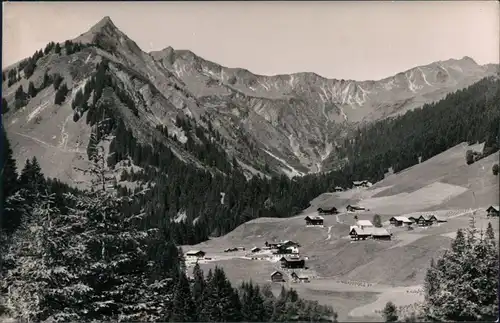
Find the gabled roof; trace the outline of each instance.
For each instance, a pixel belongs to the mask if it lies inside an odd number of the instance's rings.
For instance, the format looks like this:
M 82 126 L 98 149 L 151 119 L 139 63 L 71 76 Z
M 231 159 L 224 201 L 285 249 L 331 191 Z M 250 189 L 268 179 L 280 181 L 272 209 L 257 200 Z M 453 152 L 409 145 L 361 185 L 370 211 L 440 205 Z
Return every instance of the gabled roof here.
M 279 271 L 275 271 L 270 275 L 273 276 L 277 274 L 284 275 Z
M 196 255 L 201 253 L 205 254 L 203 253 L 206 253 L 200 250 L 193 250 L 189 251 L 185 254 L 188 255 Z
M 349 205 L 345 208 L 350 208 L 348 207 L 356 209 L 362 210 L 366 209 L 364 207 L 352 205 Z
M 488 212 L 492 210 L 495 210 L 496 212 L 500 212 L 500 207 L 498 206 L 493 206 L 493 205 L 489 207 L 486 211 Z
M 284 257 L 280 258 L 280 261 L 286 260 L 284 261 L 288 262 L 296 262 L 303 261 L 305 260 L 299 257 L 292 257 L 288 256 L 290 257 Z
M 251 251 L 259 249 L 259 250 L 262 248 L 257 247 L 253 247 L 251 250 Z
M 328 204 L 322 204 L 318 206 L 318 210 L 320 208 L 324 210 L 328 210 L 337 209 L 334 205 Z
M 366 220 L 358 220 L 356 223 L 358 226 L 369 227 L 374 225 L 370 222 L 372 221 Z
M 323 220 L 325 219 L 321 216 L 317 216 L 318 215 L 314 216 L 308 216 L 304 219 L 307 220 L 307 219 L 314 220 Z
M 396 221 L 400 221 L 404 223 L 409 223 L 413 222 L 408 218 L 403 216 L 395 216 L 390 220 L 395 219 Z
M 349 233 L 350 235 L 353 231 L 358 235 L 371 235 L 372 233 L 372 227 L 368 227 L 362 228 L 358 226 L 350 226 L 350 230 Z
M 389 236 L 390 234 L 385 228 L 381 228 L 373 227 L 375 228 L 371 228 L 372 234 L 374 236 Z

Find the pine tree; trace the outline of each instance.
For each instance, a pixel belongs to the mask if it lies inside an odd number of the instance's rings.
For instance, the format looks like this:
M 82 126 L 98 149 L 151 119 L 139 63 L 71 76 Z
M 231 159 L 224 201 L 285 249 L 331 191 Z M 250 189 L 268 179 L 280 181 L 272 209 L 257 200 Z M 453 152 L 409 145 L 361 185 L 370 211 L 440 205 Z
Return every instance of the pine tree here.
M 498 286 L 498 270 L 499 262 L 495 239 L 492 228 L 486 229 L 486 234 L 480 232 L 479 237 L 472 218 L 470 226 L 465 235 L 460 229 L 450 249 L 437 262 L 436 266 L 431 267 L 427 274 L 425 287 L 426 291 L 423 311 L 427 320 L 478 321 L 484 320 L 488 321 L 495 319 L 498 312 L 498 300 L 497 296 Z
M 172 314 L 170 318 L 172 322 L 193 322 L 197 321 L 196 314 L 196 307 L 194 302 L 192 296 L 188 280 L 184 272 L 180 272 L 178 280 L 174 293 L 173 304 L 173 309 Z
M 146 214 L 142 211 L 125 216 L 123 212 L 128 210 L 136 197 L 132 196 L 118 197 L 113 187 L 109 183 L 114 179 L 109 168 L 106 163 L 103 148 L 99 147 L 90 162 L 89 167 L 86 171 L 94 177 L 92 184 L 93 192 L 88 195 L 88 201 L 81 206 L 88 219 L 87 228 L 92 233 L 89 237 L 88 247 L 90 251 L 89 269 L 87 281 L 88 286 L 94 290 L 88 309 L 90 318 L 101 320 L 117 319 L 121 321 L 140 320 L 164 320 L 167 315 L 164 310 L 169 308 L 165 303 L 165 297 L 169 297 L 168 293 L 169 279 L 163 274 L 156 272 L 155 280 L 150 279 L 159 265 L 151 262 L 148 244 L 157 244 L 158 229 L 141 229 Z M 174 245 L 174 249 L 177 254 L 177 249 Z
M 213 273 L 210 270 L 207 279 L 207 286 L 205 290 L 204 301 L 204 307 L 202 311 L 202 320 L 207 321 L 214 321 L 218 322 L 223 321 L 239 321 L 240 317 L 241 305 L 238 294 L 232 287 L 221 268 L 216 267 Z
M 9 197 L 13 196 L 19 187 L 18 177 L 16 163 L 13 157 L 13 153 L 5 131 L 2 124 L 2 149 L 3 151 L 1 155 L 1 170 L 2 186 L 0 192 L 0 209 L 3 210 L 0 220 L 0 228 L 10 235 L 20 223 L 20 214 L 15 209 L 14 205 L 12 205 L 12 200 L 9 201 Z
M 4 114 L 8 112 L 9 111 L 8 104 L 7 100 L 4 98 L 2 98 L 2 105 L 1 103 L 2 114 Z
M 383 310 L 383 315 L 386 322 L 394 322 L 398 321 L 397 309 L 395 305 L 391 302 L 387 302 L 384 309 Z
M 50 265 L 50 256 L 46 251 L 51 237 L 50 223 L 58 211 L 53 204 L 53 197 L 46 195 L 40 195 L 32 204 L 31 212 L 23 217 L 23 222 L 13 238 L 5 259 L 11 269 L 7 273 L 5 278 L 2 282 L 2 288 L 7 288 L 7 303 L 10 314 L 16 319 L 32 321 L 42 321 L 50 316 L 52 308 L 48 306 L 46 300 L 53 275 Z
M 37 94 L 37 90 L 34 85 L 32 81 L 30 81 L 28 88 L 28 95 L 32 98 L 34 98 Z
M 206 286 L 205 278 L 204 277 L 203 272 L 200 267 L 198 263 L 196 263 L 193 269 L 193 277 L 194 281 L 192 287 L 192 291 L 193 299 L 195 303 L 197 308 L 197 312 L 200 313 L 203 307 L 203 296 Z
M 55 46 L 55 53 L 60 55 L 61 51 L 61 48 L 59 43 L 56 43 Z
M 378 228 L 381 228 L 382 226 L 382 221 L 380 215 L 376 214 L 375 214 L 373 218 L 373 225 Z

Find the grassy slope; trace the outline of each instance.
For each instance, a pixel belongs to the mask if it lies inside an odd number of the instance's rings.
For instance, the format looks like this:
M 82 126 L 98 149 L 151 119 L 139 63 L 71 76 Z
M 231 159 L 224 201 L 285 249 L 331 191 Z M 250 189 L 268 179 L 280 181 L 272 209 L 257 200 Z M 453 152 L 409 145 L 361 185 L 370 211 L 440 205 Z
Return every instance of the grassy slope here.
M 287 239 L 296 240 L 302 244 L 301 253 L 308 257 L 309 274 L 319 277 L 308 284 L 290 284 L 304 297 L 335 305 L 339 313 L 339 320 L 349 319 L 349 313 L 365 320 L 364 315 L 374 316 L 373 310 L 382 300 L 392 299 L 399 305 L 411 304 L 422 296 L 410 294 L 405 290 L 421 284 L 431 258 L 436 257 L 448 248 L 454 233 L 459 228 L 467 227 L 470 214 L 475 213 L 477 226 L 484 229 L 487 224 L 484 209 L 490 204 L 498 204 L 498 177 L 492 176 L 491 165 L 498 160 L 498 152 L 468 167 L 465 163 L 465 151 L 470 148 L 462 144 L 400 173 L 391 175 L 368 189 L 354 190 L 338 193 L 323 194 L 311 202 L 311 207 L 304 211 L 302 215 L 285 219 L 260 218 L 244 224 L 225 236 L 205 242 L 190 248 L 203 249 L 212 257 L 226 260 L 213 262 L 202 266 L 207 269 L 217 265 L 223 266 L 231 280 L 236 283 L 251 279 L 259 283 L 269 282 L 269 276 L 277 267 L 269 262 L 240 259 L 230 259 L 244 254 L 229 255 L 222 252 L 226 247 L 243 246 L 249 248 L 262 245 L 267 241 Z M 345 206 L 350 203 L 369 205 L 372 210 L 358 214 L 359 219 L 372 219 L 375 212 L 381 214 L 384 225 L 393 232 L 394 241 L 374 241 L 352 242 L 347 238 L 349 226 L 354 223 L 353 214 L 342 213 L 337 216 L 326 216 L 324 228 L 306 228 L 303 220 L 306 214 L 314 214 L 317 206 L 325 202 L 333 203 L 343 211 Z M 394 214 L 421 214 L 433 209 L 435 214 L 448 218 L 448 222 L 431 228 L 408 231 L 397 228 L 390 228 L 387 221 Z M 369 282 L 376 285 L 366 288 L 338 282 Z M 380 293 L 377 302 L 373 303 L 373 293 Z M 465 199 L 474 191 L 476 199 Z

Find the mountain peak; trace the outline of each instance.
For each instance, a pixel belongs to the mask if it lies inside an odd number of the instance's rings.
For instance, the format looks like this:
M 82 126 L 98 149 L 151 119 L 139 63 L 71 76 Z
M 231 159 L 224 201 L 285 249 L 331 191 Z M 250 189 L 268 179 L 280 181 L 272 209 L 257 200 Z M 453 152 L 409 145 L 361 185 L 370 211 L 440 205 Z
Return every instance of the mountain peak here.
M 116 30 L 116 26 L 115 25 L 109 16 L 106 16 L 103 18 L 91 28 L 89 29 L 91 30 L 95 30 L 95 31 L 104 29 L 107 27 L 115 28 Z
M 101 32 L 106 31 L 104 30 L 113 31 L 117 31 L 118 29 L 109 16 L 105 16 L 98 22 L 95 25 L 91 27 L 89 31 L 94 33 Z

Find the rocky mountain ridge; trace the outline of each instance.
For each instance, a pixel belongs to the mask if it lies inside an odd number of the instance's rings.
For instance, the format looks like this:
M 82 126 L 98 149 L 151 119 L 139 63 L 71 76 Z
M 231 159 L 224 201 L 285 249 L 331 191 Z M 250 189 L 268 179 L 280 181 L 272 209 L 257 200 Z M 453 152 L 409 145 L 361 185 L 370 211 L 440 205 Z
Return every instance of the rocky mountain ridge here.
M 3 77 L 3 95 L 9 106 L 13 106 L 16 99 L 16 90 L 21 84 L 26 91 L 31 81 L 37 89 L 42 87 L 44 74 L 61 74 L 70 91 L 66 99 L 61 105 L 53 104 L 57 89 L 50 87 L 43 88 L 23 106 L 5 113 L 4 123 L 18 161 L 22 162 L 29 156 L 40 156 L 42 168 L 47 175 L 72 182 L 79 181 L 72 169 L 75 163 L 84 163 L 84 146 L 89 142 L 91 127 L 84 122 L 90 112 L 73 108 L 72 104 L 79 89 L 85 88 L 102 59 L 109 61 L 109 72 L 112 76 L 114 92 L 125 93 L 138 111 L 126 109 L 127 104 L 112 91 L 104 91 L 96 105 L 109 104 L 116 106 L 124 121 L 139 141 L 150 142 L 154 140 L 164 141 L 180 158 L 204 167 L 197 157 L 184 148 L 190 134 L 176 124 L 178 117 L 187 118 L 209 133 L 209 128 L 219 133 L 220 140 L 212 143 L 232 157 L 250 174 L 280 172 L 291 176 L 324 170 L 323 161 L 330 157 L 350 127 L 399 114 L 442 98 L 449 93 L 465 87 L 497 72 L 498 65 L 480 66 L 467 56 L 459 60 L 452 59 L 418 67 L 378 81 L 359 81 L 326 79 L 314 73 L 268 76 L 256 75 L 245 69 L 229 68 L 206 60 L 187 50 L 175 50 L 170 47 L 148 54 L 116 27 L 109 17 L 105 17 L 88 31 L 70 42 L 85 44 L 81 50 L 74 52 L 64 48 L 58 54 L 51 50 L 36 60 L 34 72 L 27 77 L 21 68 L 17 81 L 9 86 Z M 167 127 L 168 138 L 157 131 L 158 127 Z

